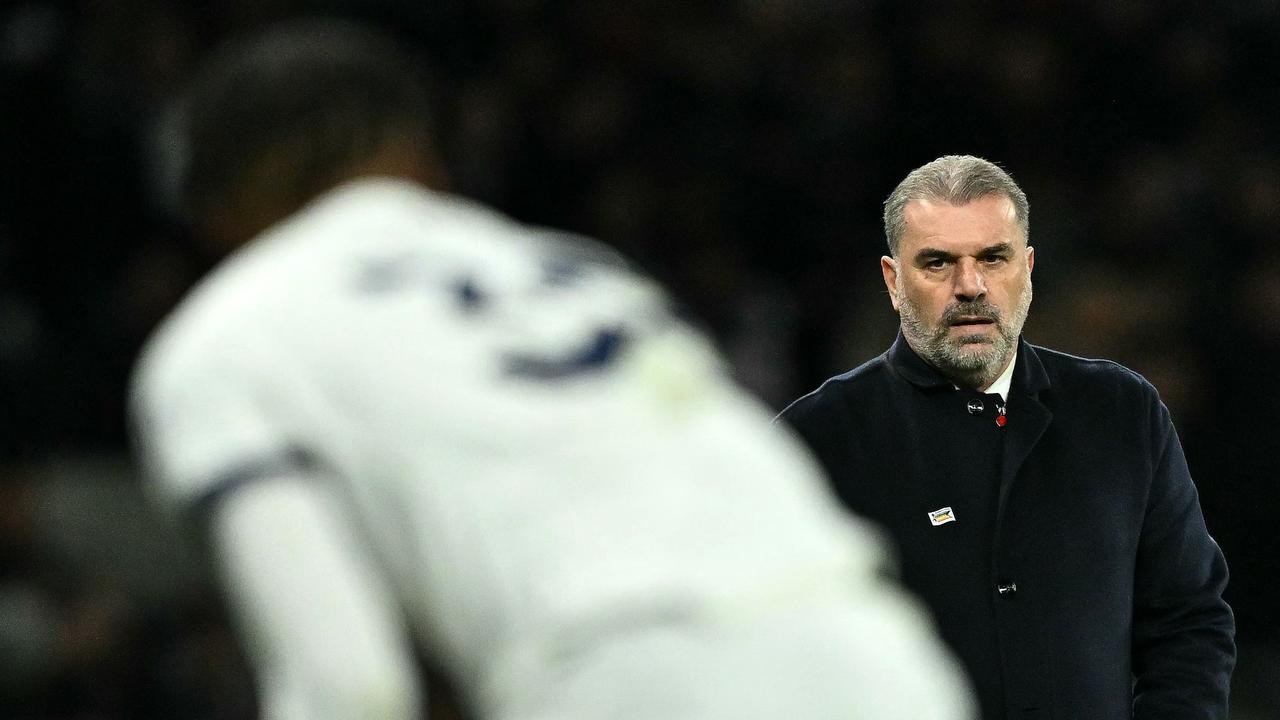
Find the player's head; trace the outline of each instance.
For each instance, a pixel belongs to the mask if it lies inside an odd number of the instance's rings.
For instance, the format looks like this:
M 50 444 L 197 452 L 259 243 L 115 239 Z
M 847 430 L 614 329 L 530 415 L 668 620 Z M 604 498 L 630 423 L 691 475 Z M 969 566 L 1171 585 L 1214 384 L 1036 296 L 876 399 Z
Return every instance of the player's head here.
M 389 38 L 355 24 L 333 20 L 307 20 L 280 25 L 256 36 L 234 40 L 214 53 L 166 114 L 158 134 L 161 180 L 168 204 L 219 250 L 229 250 L 293 212 L 320 193 L 348 179 L 371 174 L 407 177 L 431 186 L 442 186 L 444 174 L 434 151 L 428 119 L 429 99 L 421 69 L 406 51 Z

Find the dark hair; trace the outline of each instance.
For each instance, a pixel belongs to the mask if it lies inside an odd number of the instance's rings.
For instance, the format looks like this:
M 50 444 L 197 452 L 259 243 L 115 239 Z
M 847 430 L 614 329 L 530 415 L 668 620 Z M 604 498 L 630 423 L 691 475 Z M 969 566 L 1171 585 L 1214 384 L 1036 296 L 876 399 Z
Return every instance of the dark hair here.
M 158 135 L 158 173 L 165 204 L 183 218 L 198 221 L 207 210 L 223 205 L 241 192 L 266 192 L 285 205 L 299 206 L 340 179 L 343 170 L 378 151 L 391 137 L 407 139 L 425 152 L 430 147 L 429 96 L 421 65 L 390 38 L 362 26 L 339 20 L 294 21 L 224 46 L 214 54 L 162 119 Z M 270 176 L 262 188 L 246 185 L 268 166 Z

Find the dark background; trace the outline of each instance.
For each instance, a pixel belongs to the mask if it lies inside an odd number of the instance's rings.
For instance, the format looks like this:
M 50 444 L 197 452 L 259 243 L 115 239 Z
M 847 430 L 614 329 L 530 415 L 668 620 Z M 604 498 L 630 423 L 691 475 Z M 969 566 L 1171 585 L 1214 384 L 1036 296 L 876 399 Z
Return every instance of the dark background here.
M 179 227 L 156 209 L 145 151 L 155 113 L 209 47 L 230 34 L 305 11 L 378 20 L 421 51 L 435 81 L 439 128 L 456 188 L 527 220 L 596 235 L 628 253 L 664 281 L 719 340 L 744 383 L 776 407 L 885 349 L 897 325 L 878 274 L 881 202 L 905 172 L 944 153 L 974 153 L 1002 163 L 1031 198 L 1036 297 L 1025 333 L 1032 342 L 1126 363 L 1158 386 L 1180 431 L 1208 520 L 1234 571 L 1228 599 L 1237 610 L 1241 650 L 1234 718 L 1280 718 L 1280 631 L 1276 623 L 1280 508 L 1275 443 L 1280 364 L 1280 137 L 1273 128 L 1280 97 L 1280 6 L 1272 2 L 1191 3 L 1061 2 L 906 3 L 803 0 L 670 1 L 525 0 L 317 2 L 114 0 L 7 0 L 0 7 L 0 608 L 0 716 L 42 718 L 247 718 L 252 711 L 251 686 L 220 602 L 179 536 L 146 510 L 127 454 L 123 406 L 126 377 L 142 339 L 207 265 Z

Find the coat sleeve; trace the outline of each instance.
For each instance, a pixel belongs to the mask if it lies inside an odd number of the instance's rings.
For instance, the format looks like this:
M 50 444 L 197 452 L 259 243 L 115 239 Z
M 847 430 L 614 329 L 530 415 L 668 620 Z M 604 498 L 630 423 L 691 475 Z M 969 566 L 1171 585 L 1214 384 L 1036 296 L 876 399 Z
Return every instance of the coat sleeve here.
M 1151 415 L 1154 438 L 1153 477 L 1136 559 L 1133 634 L 1134 720 L 1227 720 L 1229 679 L 1235 663 L 1234 626 L 1233 613 L 1222 597 L 1229 573 L 1222 552 L 1208 532 L 1184 454 L 1166 407 L 1153 397 Z

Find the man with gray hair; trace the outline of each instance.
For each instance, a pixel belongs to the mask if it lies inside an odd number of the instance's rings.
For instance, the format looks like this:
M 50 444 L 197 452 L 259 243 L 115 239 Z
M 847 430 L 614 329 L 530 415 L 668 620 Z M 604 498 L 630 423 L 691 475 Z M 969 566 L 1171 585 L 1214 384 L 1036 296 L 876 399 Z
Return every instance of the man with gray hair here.
M 881 523 L 899 547 L 904 584 L 925 599 L 974 683 L 986 720 L 1044 718 L 1075 720 L 1224 720 L 1235 654 L 1233 613 L 1221 597 L 1228 577 L 1224 557 L 1205 526 L 1196 491 L 1167 409 L 1146 379 L 1112 361 L 1083 359 L 1028 344 L 1020 335 L 1031 304 L 1035 251 L 1029 244 L 1029 207 L 1025 194 L 1003 169 L 979 157 L 947 155 L 910 172 L 885 202 L 884 225 L 890 254 L 881 258 L 882 275 L 902 331 L 887 353 L 828 381 L 784 410 L 780 418 L 796 428 L 820 457 L 846 506 Z

